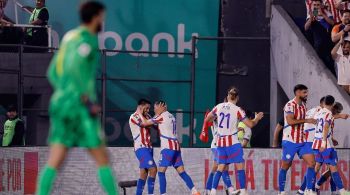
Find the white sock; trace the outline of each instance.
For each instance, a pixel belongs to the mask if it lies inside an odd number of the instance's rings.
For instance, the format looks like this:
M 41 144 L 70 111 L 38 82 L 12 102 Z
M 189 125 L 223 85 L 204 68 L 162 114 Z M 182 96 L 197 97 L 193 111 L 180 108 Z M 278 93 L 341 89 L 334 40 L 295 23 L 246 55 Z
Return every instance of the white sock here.
M 233 193 L 234 192 L 234 188 L 232 186 L 228 188 L 229 193 Z
M 216 189 L 213 188 L 211 191 L 210 195 L 216 195 Z
M 240 189 L 241 194 L 242 193 L 246 193 L 246 189 Z
M 315 187 L 316 189 L 320 189 L 320 187 L 316 182 Z
M 197 191 L 195 187 L 194 186 L 191 190 L 191 193 L 197 193 Z

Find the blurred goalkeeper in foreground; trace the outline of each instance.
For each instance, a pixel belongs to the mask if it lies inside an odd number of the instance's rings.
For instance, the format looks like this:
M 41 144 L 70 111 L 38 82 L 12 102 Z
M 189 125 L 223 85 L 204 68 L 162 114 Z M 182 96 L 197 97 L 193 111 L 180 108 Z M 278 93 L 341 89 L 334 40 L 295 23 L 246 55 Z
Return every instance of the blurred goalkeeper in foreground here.
M 60 49 L 54 57 L 50 65 L 48 72 L 48 77 L 50 82 L 54 89 L 54 93 L 50 101 L 49 112 L 51 120 L 51 125 L 49 137 L 50 151 L 48 162 L 41 172 L 37 188 L 37 195 L 49 195 L 56 176 L 57 170 L 65 159 L 68 149 L 75 146 L 87 148 L 88 151 L 95 160 L 98 168 L 97 172 L 99 181 L 108 195 L 118 195 L 115 185 L 115 180 L 113 176 L 103 138 L 98 116 L 100 109 L 96 102 L 95 81 L 95 77 L 98 66 L 99 57 L 97 33 L 101 30 L 104 14 L 105 7 L 100 3 L 91 1 L 82 4 L 79 11 L 82 25 L 66 34 L 63 39 Z

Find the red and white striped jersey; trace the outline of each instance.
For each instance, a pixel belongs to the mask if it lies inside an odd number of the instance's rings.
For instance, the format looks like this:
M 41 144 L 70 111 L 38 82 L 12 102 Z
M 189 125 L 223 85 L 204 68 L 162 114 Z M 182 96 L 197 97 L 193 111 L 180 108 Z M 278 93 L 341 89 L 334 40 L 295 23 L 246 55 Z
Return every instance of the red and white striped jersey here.
M 313 142 L 314 138 L 316 125 L 311 123 L 305 123 L 304 126 L 304 141 L 307 142 Z M 311 109 L 306 112 L 306 118 L 312 118 L 316 119 L 315 117 L 317 113 L 321 110 L 322 110 L 322 108 L 321 106 L 317 106 Z
M 323 137 L 323 133 L 326 122 L 327 123 L 329 124 L 329 130 L 327 136 L 327 147 L 325 148 L 331 148 L 335 147 L 333 145 L 332 138 L 334 123 L 334 118 L 331 111 L 326 108 L 324 108 L 319 112 L 318 112 L 316 116 L 317 122 L 315 136 L 312 147 L 312 149 L 319 149 L 321 146 Z
M 336 5 L 339 0 L 323 0 L 323 3 L 327 8 L 328 9 L 323 11 L 325 12 L 329 12 L 332 17 L 335 24 L 340 23 L 341 23 L 341 16 L 340 12 L 336 7 Z M 305 2 L 307 10 L 307 17 L 309 17 L 309 14 L 312 8 L 312 0 L 305 0 Z M 344 2 L 343 1 L 342 5 L 346 6 L 349 4 Z
M 240 143 L 238 139 L 237 132 L 238 134 L 238 123 L 246 118 L 245 112 L 239 107 L 234 104 L 229 102 L 224 102 L 226 103 L 221 103 L 214 107 L 212 111 L 211 111 L 214 116 L 216 116 L 217 124 L 218 124 L 217 129 L 218 134 L 217 145 L 219 147 L 227 147 L 235 144 Z
M 290 125 L 288 125 L 287 119 L 287 115 L 291 114 L 295 117 L 293 118 L 298 120 L 302 119 L 305 119 L 306 111 L 306 106 L 303 102 L 300 106 L 295 100 L 296 99 L 292 99 L 285 105 L 284 110 L 284 123 L 285 125 L 283 131 L 283 140 L 285 141 L 289 141 L 293 143 L 303 143 L 304 141 L 303 134 L 304 124 Z
M 211 130 L 213 138 L 211 144 L 211 148 L 217 148 L 217 142 L 218 136 L 217 127 L 218 123 L 217 125 L 217 120 L 216 120 L 214 121 L 213 122 L 213 126 L 212 124 Z
M 150 138 L 150 129 L 141 127 L 140 125 L 142 122 L 142 121 L 138 113 L 135 112 L 135 113 L 130 116 L 129 120 L 129 124 L 132 134 L 134 142 L 134 147 L 135 151 L 140 148 L 151 148 L 152 146 Z
M 179 142 L 177 138 L 176 121 L 175 117 L 170 113 L 167 110 L 160 115 L 152 119 L 153 122 L 158 125 L 159 133 L 160 133 L 161 149 L 167 149 L 179 151 L 180 150 L 180 146 Z

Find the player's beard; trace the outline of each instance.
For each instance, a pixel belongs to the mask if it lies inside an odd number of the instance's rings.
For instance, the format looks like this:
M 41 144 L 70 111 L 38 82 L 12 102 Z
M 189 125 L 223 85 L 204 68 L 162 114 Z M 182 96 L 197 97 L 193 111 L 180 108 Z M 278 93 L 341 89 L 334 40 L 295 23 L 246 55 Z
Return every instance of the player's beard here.
M 307 101 L 307 95 L 306 97 L 302 97 L 300 98 L 302 102 L 306 103 Z

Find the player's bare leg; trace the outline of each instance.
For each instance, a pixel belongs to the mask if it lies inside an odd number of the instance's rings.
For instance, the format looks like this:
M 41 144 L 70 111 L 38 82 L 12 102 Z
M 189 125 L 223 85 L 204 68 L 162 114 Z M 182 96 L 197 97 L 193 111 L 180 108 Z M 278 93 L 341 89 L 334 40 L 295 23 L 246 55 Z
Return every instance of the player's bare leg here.
M 286 193 L 284 192 L 285 186 L 286 176 L 287 172 L 291 166 L 292 165 L 292 161 L 286 161 L 282 160 L 281 162 L 281 166 L 279 174 L 279 189 L 280 193 L 279 194 L 283 195 Z
M 312 154 L 306 154 L 302 156 L 303 160 L 306 162 L 308 169 L 307 167 L 306 180 L 306 189 L 305 194 L 308 195 L 308 194 L 312 195 L 317 194 L 313 191 L 315 184 L 316 177 L 315 168 L 316 163 L 315 160 L 315 156 Z
M 98 178 L 101 184 L 108 195 L 118 195 L 118 192 L 115 185 L 116 183 L 115 179 L 113 175 L 111 167 L 109 165 L 109 161 L 107 151 L 104 145 L 100 146 L 101 147 L 90 149 L 88 150 L 90 154 L 94 159 L 98 168 Z
M 68 150 L 65 146 L 57 144 L 50 145 L 50 149 L 49 158 L 46 165 L 42 171 L 39 178 L 37 188 L 37 195 L 46 195 L 50 194 L 57 172 L 57 170 L 62 164 L 66 156 Z

